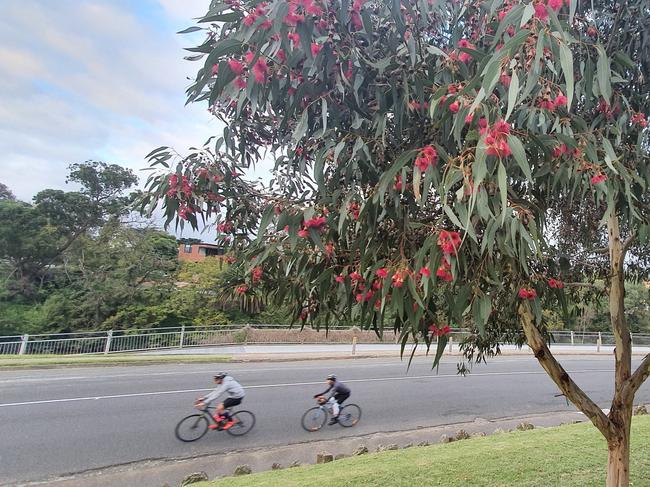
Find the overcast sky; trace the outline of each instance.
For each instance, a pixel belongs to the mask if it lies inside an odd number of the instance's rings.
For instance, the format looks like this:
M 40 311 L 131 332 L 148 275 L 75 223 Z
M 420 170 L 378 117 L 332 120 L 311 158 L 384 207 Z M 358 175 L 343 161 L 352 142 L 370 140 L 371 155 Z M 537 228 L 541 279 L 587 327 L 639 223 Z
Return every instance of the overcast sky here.
M 174 33 L 193 24 L 192 19 L 206 12 L 210 0 L 2 0 L 0 5 L 0 178 L 20 199 L 28 201 L 43 188 L 65 188 L 66 167 L 71 163 L 95 159 L 131 167 L 143 179 L 144 156 L 155 147 L 168 144 L 180 150 L 201 144 L 211 135 L 219 131 L 217 124 L 207 113 L 204 105 L 184 107 L 184 91 L 199 64 L 182 60 L 192 39 Z

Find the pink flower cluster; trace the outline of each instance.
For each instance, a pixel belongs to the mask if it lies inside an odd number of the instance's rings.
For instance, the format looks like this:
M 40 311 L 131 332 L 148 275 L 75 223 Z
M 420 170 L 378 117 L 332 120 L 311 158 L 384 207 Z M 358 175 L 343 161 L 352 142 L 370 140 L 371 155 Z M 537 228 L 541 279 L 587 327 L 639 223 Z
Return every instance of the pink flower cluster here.
M 233 231 L 234 227 L 235 226 L 231 223 L 233 222 L 226 221 L 217 225 L 217 230 L 221 233 L 230 233 Z
M 253 283 L 259 282 L 262 279 L 263 275 L 263 271 L 262 267 L 257 267 L 253 268 L 251 272 L 251 276 Z
M 518 293 L 519 298 L 529 300 L 533 300 L 537 297 L 537 293 L 535 289 L 531 288 L 521 288 Z
M 560 10 L 564 4 L 564 0 L 548 0 L 546 4 L 542 1 L 538 1 L 534 6 L 535 13 L 535 17 L 542 21 L 547 21 L 549 15 L 548 13 L 547 6 L 556 12 Z M 570 0 L 566 0 L 566 4 L 569 5 L 570 4 Z
M 605 173 L 599 173 L 591 177 L 591 184 L 594 185 L 604 182 L 608 179 Z
M 476 46 L 465 39 L 461 39 L 458 43 L 458 48 L 472 49 L 472 50 L 476 49 Z M 462 62 L 467 63 L 473 59 L 472 55 L 464 51 L 460 51 L 458 55 L 458 59 Z
M 423 148 L 419 153 L 415 160 L 415 165 L 421 172 L 425 172 L 429 167 L 435 167 L 438 160 L 438 156 L 437 152 L 434 147 L 429 145 Z
M 318 217 L 314 217 L 305 221 L 302 229 L 298 231 L 298 235 L 302 238 L 307 238 L 309 235 L 309 230 L 312 229 L 316 231 L 321 231 L 325 229 L 327 220 L 323 215 Z
M 437 244 L 443 253 L 444 254 L 440 265 L 436 271 L 436 276 L 447 282 L 451 282 L 453 280 L 453 276 L 451 272 L 451 264 L 449 258 L 456 255 L 462 241 L 459 232 L 442 230 L 439 235 Z
M 635 113 L 631 118 L 631 122 L 638 125 L 642 128 L 646 128 L 648 125 L 648 121 L 645 115 L 644 114 L 639 112 L 640 113 Z
M 234 81 L 235 85 L 238 89 L 245 89 L 247 84 L 244 75 L 245 69 L 249 68 L 255 57 L 255 53 L 248 51 L 245 56 L 244 61 L 241 61 L 233 58 L 228 60 L 228 64 L 231 71 L 237 76 Z M 259 57 L 253 65 L 251 69 L 255 82 L 259 84 L 265 84 L 271 71 L 264 57 Z
M 392 286 L 397 288 L 401 288 L 404 284 L 409 274 L 407 271 L 403 270 L 397 270 L 393 275 L 391 279 L 392 281 Z
M 485 136 L 485 142 L 487 146 L 486 153 L 489 155 L 494 155 L 501 158 L 511 155 L 511 150 L 507 141 L 507 137 L 510 132 L 510 125 L 503 120 L 499 120 L 491 127 L 487 126 L 487 121 L 485 121 L 485 127 L 481 126 L 481 121 L 479 121 L 480 130 L 480 134 Z
M 451 330 L 451 328 L 447 325 L 441 325 L 431 324 L 428 329 L 431 333 L 436 337 L 444 336 L 450 334 Z
M 563 94 L 559 93 L 554 100 L 545 97 L 540 100 L 538 104 L 539 108 L 545 109 L 551 111 L 555 111 L 559 107 L 566 106 L 568 101 L 567 97 Z
M 168 181 L 170 189 L 167 192 L 167 196 L 171 197 L 175 197 L 179 190 L 179 179 L 177 174 L 172 174 L 168 177 Z M 182 176 L 181 178 L 180 191 L 187 196 L 191 195 L 193 191 L 193 186 L 190 184 L 187 176 Z

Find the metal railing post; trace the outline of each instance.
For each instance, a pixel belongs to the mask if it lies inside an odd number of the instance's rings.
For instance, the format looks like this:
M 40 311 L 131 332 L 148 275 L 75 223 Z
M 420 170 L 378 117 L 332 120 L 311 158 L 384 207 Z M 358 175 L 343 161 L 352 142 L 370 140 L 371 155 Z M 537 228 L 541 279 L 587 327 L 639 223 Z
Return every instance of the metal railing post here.
M 572 347 L 574 344 L 574 331 L 572 331 L 570 333 L 571 343 Z
M 111 342 L 112 342 L 113 330 L 109 330 L 107 333 L 106 343 L 105 346 L 104 350 L 104 354 L 108 354 L 110 352 Z
M 183 348 L 184 343 L 185 329 L 185 325 L 182 325 L 180 334 L 179 347 L 179 348 Z
M 450 334 L 448 342 L 449 348 L 449 353 L 452 353 L 453 345 L 453 338 Z
M 602 333 L 600 332 L 598 332 L 597 345 L 597 352 L 600 352 L 601 347 L 602 343 Z
M 26 353 L 27 345 L 29 339 L 29 335 L 27 334 L 23 334 L 25 335 L 22 335 L 20 347 L 19 351 L 19 355 L 23 355 Z
M 352 341 L 352 354 L 353 356 L 356 355 L 356 354 L 357 337 L 353 335 Z

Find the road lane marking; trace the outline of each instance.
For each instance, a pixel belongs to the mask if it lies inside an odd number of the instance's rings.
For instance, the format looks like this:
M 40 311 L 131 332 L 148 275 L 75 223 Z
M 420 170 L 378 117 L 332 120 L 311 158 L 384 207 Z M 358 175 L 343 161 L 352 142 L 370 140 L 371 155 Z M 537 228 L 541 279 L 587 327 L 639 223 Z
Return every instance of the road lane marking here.
M 135 393 L 69 398 L 30 401 L 7 403 L 0 403 L 0 407 L 11 407 L 70 402 L 90 401 L 136 397 L 191 393 L 210 391 L 213 388 L 202 388 L 200 389 L 191 389 Z M 428 379 L 461 378 L 458 374 L 441 374 L 437 375 L 405 376 L 376 378 L 354 379 L 346 380 L 345 383 L 357 383 L 391 381 L 416 380 Z M 318 385 L 323 385 L 323 381 L 251 385 L 245 387 L 245 389 L 259 389 L 285 387 L 294 387 Z M 547 375 L 542 371 L 516 371 L 512 372 L 491 372 L 470 374 L 465 378 L 493 376 L 530 375 Z M 613 372 L 611 369 L 588 369 L 584 370 L 569 371 L 569 374 Z
M 214 366 L 208 369 L 191 371 L 182 370 L 166 372 L 132 373 L 98 375 L 66 376 L 48 376 L 42 377 L 21 376 L 4 379 L 0 379 L 0 384 L 27 383 L 74 380 L 99 380 L 115 378 L 136 377 L 150 377 L 180 375 L 201 374 L 210 375 L 214 370 Z M 251 369 L 248 364 L 233 363 L 228 368 L 239 375 L 242 374 L 262 372 L 296 370 L 323 370 L 323 364 L 306 367 L 302 364 L 289 363 L 286 367 L 259 368 Z M 356 368 L 367 368 L 384 367 L 404 365 L 402 361 L 394 362 L 371 363 L 363 362 L 359 362 L 347 364 Z M 523 358 L 515 357 L 503 357 L 497 361 L 492 362 L 491 365 L 497 367 L 502 364 L 510 364 L 514 362 L 530 361 L 530 357 Z M 430 360 L 420 360 L 413 363 L 412 367 L 426 365 L 430 365 Z M 586 360 L 580 359 L 566 359 L 562 362 L 575 361 L 579 361 L 583 362 Z M 456 362 L 446 361 L 442 364 L 451 365 L 455 365 Z
M 193 371 L 185 371 L 181 370 L 170 372 L 129 373 L 119 374 L 94 375 L 94 376 L 84 375 L 86 376 L 41 377 L 19 376 L 6 379 L 0 379 L 0 384 L 4 384 L 30 382 L 43 382 L 73 380 L 99 380 L 111 378 L 138 377 L 148 377 L 178 375 L 201 374 L 210 376 L 214 372 L 215 366 L 208 369 Z M 265 368 L 259 368 L 253 369 L 249 368 L 227 367 L 232 371 L 238 374 L 277 371 L 285 371 L 297 369 L 301 371 L 310 369 L 319 370 L 323 370 L 323 364 L 309 367 L 300 366 Z M 397 366 L 401 362 L 390 363 L 366 364 L 361 363 L 353 365 L 359 368 Z M 234 365 L 243 365 L 241 364 L 231 364 Z

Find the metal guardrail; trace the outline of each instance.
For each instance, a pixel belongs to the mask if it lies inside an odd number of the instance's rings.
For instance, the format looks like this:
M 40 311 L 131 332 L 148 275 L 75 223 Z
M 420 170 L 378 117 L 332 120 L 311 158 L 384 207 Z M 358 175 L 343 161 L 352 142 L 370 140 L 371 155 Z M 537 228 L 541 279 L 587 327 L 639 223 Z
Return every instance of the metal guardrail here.
M 222 345 L 276 343 L 262 340 L 249 339 L 244 330 L 250 328 L 257 330 L 285 330 L 290 329 L 285 325 L 261 324 L 252 325 L 230 325 L 216 328 L 212 327 L 173 327 L 106 331 L 102 332 L 81 332 L 52 334 L 4 336 L 0 338 L 0 355 L 25 355 L 46 354 L 63 355 L 104 354 L 176 348 L 201 347 Z M 551 347 L 559 345 L 587 346 L 598 351 L 604 346 L 613 346 L 615 337 L 610 333 L 562 331 L 554 331 L 552 335 Z M 641 346 L 650 347 L 650 334 L 632 334 L 633 346 Z M 453 343 L 459 343 L 469 332 L 461 329 L 452 331 L 451 338 Z M 384 333 L 383 341 L 395 343 L 397 338 L 391 330 Z M 351 330 L 351 326 L 332 326 L 328 330 Z M 363 343 L 364 338 L 363 334 L 356 334 L 353 343 Z M 301 339 L 292 343 L 311 343 Z

